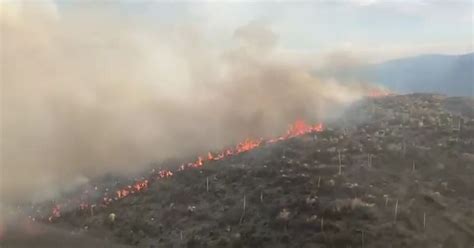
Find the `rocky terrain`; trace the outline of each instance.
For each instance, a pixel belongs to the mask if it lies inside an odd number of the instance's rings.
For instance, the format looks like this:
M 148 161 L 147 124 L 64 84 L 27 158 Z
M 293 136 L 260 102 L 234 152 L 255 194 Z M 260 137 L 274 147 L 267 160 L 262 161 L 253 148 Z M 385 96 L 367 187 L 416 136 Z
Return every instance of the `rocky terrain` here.
M 81 247 L 117 247 L 121 246 L 144 247 L 380 247 L 429 247 L 462 248 L 474 247 L 474 100 L 466 98 L 459 99 L 427 94 L 411 94 L 368 99 L 355 105 L 340 119 L 326 123 L 325 131 L 312 133 L 270 144 L 218 161 L 211 161 L 202 167 L 179 171 L 172 176 L 151 184 L 147 190 L 121 199 L 95 211 L 76 209 L 62 212 L 60 217 L 51 223 L 44 221 L 48 228 L 56 228 L 66 233 L 47 247 L 73 247 L 65 244 L 74 237 L 86 237 L 96 242 Z M 0 247 L 28 247 L 24 242 L 34 242 L 39 237 L 10 235 L 7 228 Z

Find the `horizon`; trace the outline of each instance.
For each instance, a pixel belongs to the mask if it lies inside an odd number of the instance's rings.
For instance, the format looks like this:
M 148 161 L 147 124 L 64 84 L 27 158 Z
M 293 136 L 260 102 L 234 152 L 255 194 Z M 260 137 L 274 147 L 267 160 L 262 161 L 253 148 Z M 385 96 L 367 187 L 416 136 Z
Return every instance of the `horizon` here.
M 64 23 L 72 28 L 77 25 L 78 18 L 91 18 L 95 21 L 103 21 L 108 22 L 118 18 L 150 33 L 179 28 L 189 29 L 210 46 L 220 49 L 232 47 L 233 32 L 240 27 L 255 22 L 268 27 L 277 35 L 276 49 L 284 56 L 320 63 L 328 56 L 344 53 L 351 59 L 357 60 L 361 63 L 376 63 L 406 57 L 411 57 L 426 54 L 446 54 L 451 55 L 473 53 L 473 15 L 474 1 L 470 0 L 450 2 L 417 0 L 413 1 L 350 0 L 344 1 L 288 2 L 267 2 L 209 1 L 197 2 L 179 1 L 175 2 L 163 1 L 119 1 L 108 3 L 48 0 L 39 2 L 15 1 L 3 1 L 1 15 L 13 22 L 23 23 L 24 19 L 49 18 L 47 21 Z M 95 29 L 94 24 L 90 21 L 83 28 Z M 120 27 L 112 27 L 111 32 L 119 31 Z

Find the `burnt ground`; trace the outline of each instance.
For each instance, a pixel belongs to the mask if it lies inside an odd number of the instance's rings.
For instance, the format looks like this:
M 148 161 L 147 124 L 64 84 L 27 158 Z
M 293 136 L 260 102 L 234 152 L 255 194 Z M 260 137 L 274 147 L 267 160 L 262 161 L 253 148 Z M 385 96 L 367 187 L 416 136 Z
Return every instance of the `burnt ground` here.
M 93 243 L 82 247 L 116 247 L 120 244 L 135 247 L 432 247 L 467 248 L 474 247 L 474 121 L 473 117 L 462 113 L 472 113 L 472 100 L 463 101 L 462 112 L 454 101 L 438 95 L 415 94 L 372 99 L 362 102 L 348 111 L 341 119 L 327 125 L 327 129 L 320 133 L 306 135 L 269 145 L 219 161 L 211 161 L 201 168 L 180 171 L 175 176 L 153 183 L 147 191 L 124 198 L 91 215 L 88 211 L 77 210 L 64 213 L 55 223 L 47 224 L 51 228 L 56 228 L 81 235 L 95 241 L 104 240 L 109 244 Z M 14 238 L 6 236 L 0 247 L 15 247 Z M 65 240 L 48 247 L 70 247 Z M 116 215 L 115 222 L 108 219 L 111 212 Z

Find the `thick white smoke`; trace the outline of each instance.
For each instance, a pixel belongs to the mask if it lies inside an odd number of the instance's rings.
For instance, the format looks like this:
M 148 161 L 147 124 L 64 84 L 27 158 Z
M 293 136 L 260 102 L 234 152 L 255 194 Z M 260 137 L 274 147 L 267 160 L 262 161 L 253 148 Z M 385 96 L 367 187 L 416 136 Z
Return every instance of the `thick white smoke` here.
M 312 76 L 307 67 L 291 63 L 277 51 L 278 36 L 268 27 L 258 22 L 246 24 L 236 30 L 228 49 L 210 46 L 198 27 L 190 24 L 170 25 L 148 23 L 143 20 L 125 16 L 117 10 L 77 3 L 77 8 L 60 14 L 54 6 L 42 4 L 29 3 L 22 6 L 16 3 L 2 4 L 0 18 L 2 23 L 1 66 L 2 70 L 1 183 L 2 200 L 24 199 L 42 192 L 56 192 L 67 185 L 74 185 L 88 178 L 108 172 L 127 173 L 139 170 L 152 161 L 201 152 L 231 144 L 249 136 L 268 136 L 281 132 L 296 119 L 316 121 L 326 117 L 334 108 L 358 99 L 363 91 L 355 85 L 344 85 L 334 81 L 323 82 Z

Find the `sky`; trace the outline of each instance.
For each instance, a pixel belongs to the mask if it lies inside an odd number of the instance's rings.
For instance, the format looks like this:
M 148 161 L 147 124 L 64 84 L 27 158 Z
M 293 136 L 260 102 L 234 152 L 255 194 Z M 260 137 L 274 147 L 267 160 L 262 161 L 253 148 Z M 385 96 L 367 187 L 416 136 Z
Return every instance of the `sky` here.
M 138 15 L 152 23 L 191 23 L 204 29 L 210 43 L 225 44 L 230 40 L 235 29 L 252 21 L 265 22 L 279 37 L 279 45 L 282 50 L 287 50 L 297 56 L 308 56 L 339 51 L 350 52 L 369 61 L 382 61 L 388 59 L 425 53 L 440 53 L 455 54 L 471 52 L 473 48 L 473 0 L 426 1 L 420 0 L 355 0 L 343 1 L 331 0 L 326 1 L 220 1 L 200 2 L 196 1 L 175 3 L 155 1 L 138 2 L 126 1 L 120 4 L 124 15 Z
M 375 60 L 382 60 L 394 57 L 405 56 L 422 53 L 462 53 L 472 51 L 473 39 L 473 1 L 388 1 L 364 0 L 362 1 L 322 1 L 280 2 L 219 4 L 211 3 L 203 6 L 199 5 L 188 6 L 189 14 L 198 22 L 202 22 L 211 30 L 217 30 L 224 33 L 243 22 L 254 20 L 261 20 L 269 23 L 273 29 L 280 37 L 280 44 L 282 48 L 306 53 L 308 52 L 321 53 L 337 50 L 351 51 L 357 55 Z
M 59 18 L 67 18 L 68 14 L 79 9 L 90 11 L 102 8 L 112 10 L 128 20 L 141 20 L 140 24 L 159 29 L 167 25 L 192 25 L 199 28 L 204 33 L 209 46 L 228 46 L 236 29 L 250 22 L 261 22 L 267 24 L 279 37 L 278 46 L 280 50 L 298 58 L 315 57 L 334 52 L 346 52 L 366 62 L 376 62 L 390 59 L 427 53 L 459 54 L 473 52 L 473 20 L 474 0 L 449 0 L 439 1 L 417 0 L 345 0 L 293 1 L 155 1 L 132 1 L 128 0 L 108 2 L 60 1 L 39 0 L 41 1 L 23 1 L 22 6 L 39 5 L 47 8 Z M 7 3 L 20 3 L 21 1 L 2 0 Z

